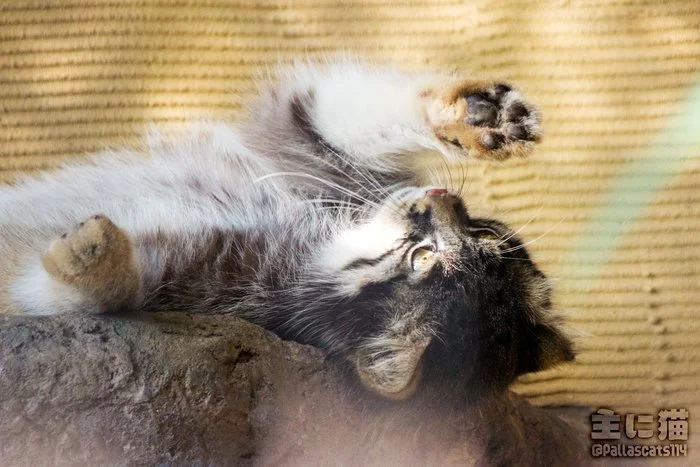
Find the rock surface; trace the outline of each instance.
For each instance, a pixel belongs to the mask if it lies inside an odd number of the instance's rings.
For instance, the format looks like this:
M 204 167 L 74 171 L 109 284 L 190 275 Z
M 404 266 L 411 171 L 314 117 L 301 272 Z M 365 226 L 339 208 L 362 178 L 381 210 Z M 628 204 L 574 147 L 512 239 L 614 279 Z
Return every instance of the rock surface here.
M 326 362 L 322 351 L 282 340 L 256 326 L 229 316 L 198 316 L 172 313 L 143 316 L 71 316 L 35 317 L 0 316 L 0 462 L 3 466 L 26 465 L 332 465 L 489 465 L 503 461 L 521 465 L 560 465 L 587 460 L 579 434 L 559 419 L 509 393 L 471 409 L 459 410 L 448 404 L 423 410 L 418 402 L 392 403 L 369 397 L 349 387 L 348 378 Z

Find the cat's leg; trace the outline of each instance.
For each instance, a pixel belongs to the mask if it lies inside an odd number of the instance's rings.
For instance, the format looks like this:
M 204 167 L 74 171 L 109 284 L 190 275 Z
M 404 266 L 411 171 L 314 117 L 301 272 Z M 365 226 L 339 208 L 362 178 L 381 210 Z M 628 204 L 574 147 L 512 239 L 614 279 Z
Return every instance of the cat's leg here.
M 133 242 L 127 233 L 116 226 L 105 216 L 95 215 L 82 222 L 73 229 L 54 239 L 40 257 L 41 267 L 30 268 L 16 285 L 15 291 L 28 294 L 16 298 L 23 303 L 23 312 L 33 314 L 50 314 L 68 311 L 80 311 L 96 313 L 114 311 L 137 304 L 140 298 L 140 276 L 134 254 Z
M 302 139 L 308 142 L 306 149 L 317 147 L 348 156 L 365 167 L 381 169 L 397 155 L 412 154 L 427 150 L 438 151 L 455 159 L 466 156 L 502 160 L 514 156 L 527 156 L 541 136 L 539 112 L 511 85 L 500 82 L 455 79 L 443 76 L 412 74 L 355 63 L 342 63 L 318 68 L 300 66 L 265 98 L 254 113 L 251 120 L 267 131 L 264 144 L 277 146 L 282 154 L 291 143 Z M 277 143 L 278 134 L 283 140 Z

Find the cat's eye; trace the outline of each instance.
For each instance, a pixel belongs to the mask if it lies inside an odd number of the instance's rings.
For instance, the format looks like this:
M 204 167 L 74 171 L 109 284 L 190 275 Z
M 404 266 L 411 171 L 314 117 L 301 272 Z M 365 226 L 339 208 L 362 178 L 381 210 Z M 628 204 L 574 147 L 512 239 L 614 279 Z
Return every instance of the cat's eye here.
M 423 270 L 430 265 L 430 260 L 434 254 L 433 248 L 425 247 L 420 247 L 415 249 L 412 255 L 411 262 L 412 268 L 414 271 L 418 271 Z

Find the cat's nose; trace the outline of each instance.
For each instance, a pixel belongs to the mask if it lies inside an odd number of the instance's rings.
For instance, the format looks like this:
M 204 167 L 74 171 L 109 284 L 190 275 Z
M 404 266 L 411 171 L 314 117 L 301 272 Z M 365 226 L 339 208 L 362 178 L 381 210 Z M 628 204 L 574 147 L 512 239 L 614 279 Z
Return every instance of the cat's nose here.
M 441 196 L 449 192 L 446 188 L 431 188 L 426 191 L 426 196 L 433 197 Z

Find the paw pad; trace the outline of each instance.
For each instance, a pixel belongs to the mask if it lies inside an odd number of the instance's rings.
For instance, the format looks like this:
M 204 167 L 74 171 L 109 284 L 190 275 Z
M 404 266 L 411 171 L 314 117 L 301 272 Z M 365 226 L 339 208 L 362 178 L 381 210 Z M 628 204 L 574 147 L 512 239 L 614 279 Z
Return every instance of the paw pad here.
M 483 146 L 488 149 L 493 150 L 497 149 L 502 146 L 505 141 L 505 137 L 501 134 L 496 132 L 490 132 L 484 134 L 481 139 Z
M 466 120 L 467 123 L 474 126 L 483 126 L 492 127 L 496 125 L 498 117 L 498 109 L 497 104 L 493 102 L 484 96 L 476 94 L 466 97 L 468 113 Z
M 531 141 L 535 139 L 535 129 L 530 127 L 532 122 L 528 122 L 531 112 L 518 95 L 510 86 L 500 83 L 492 86 L 484 91 L 464 96 L 467 105 L 465 123 L 472 126 L 491 128 L 495 130 L 482 135 L 481 142 L 486 149 L 493 150 L 500 148 L 507 141 Z
M 433 125 L 435 133 L 440 139 L 455 149 L 473 154 L 478 157 L 494 159 L 505 159 L 513 155 L 524 156 L 531 152 L 535 142 L 539 140 L 541 131 L 537 110 L 533 106 L 523 99 L 519 92 L 509 85 L 502 83 L 483 84 L 479 82 L 465 81 L 448 88 L 432 105 L 429 110 L 429 117 Z

